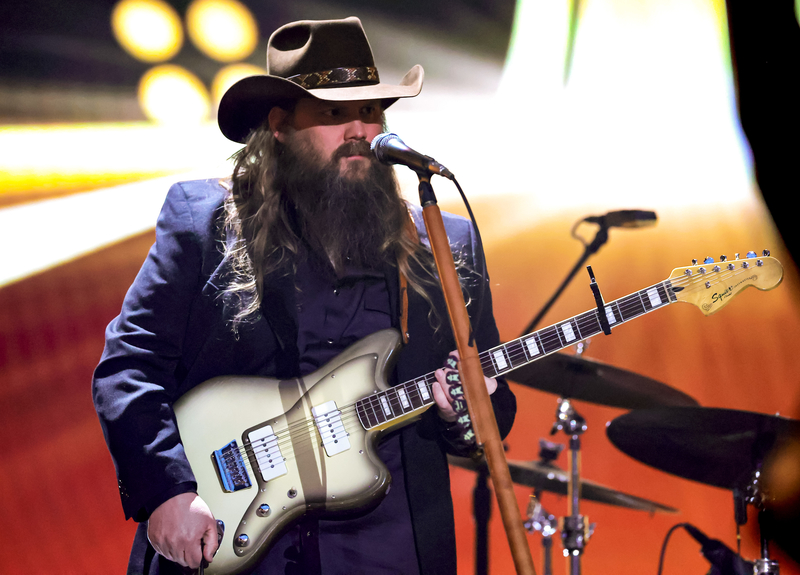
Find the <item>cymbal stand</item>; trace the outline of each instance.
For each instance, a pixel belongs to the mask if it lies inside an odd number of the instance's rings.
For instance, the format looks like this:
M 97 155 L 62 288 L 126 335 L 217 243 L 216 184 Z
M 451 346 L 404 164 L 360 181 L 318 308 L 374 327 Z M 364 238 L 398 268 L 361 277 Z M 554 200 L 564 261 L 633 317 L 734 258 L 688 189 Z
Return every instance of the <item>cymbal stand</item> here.
M 525 521 L 524 526 L 530 533 L 539 532 L 542 534 L 542 546 L 544 561 L 543 575 L 552 575 L 552 536 L 557 532 L 557 521 L 556 517 L 545 510 L 540 501 L 541 493 L 540 489 L 535 489 L 533 494 L 530 497 L 527 513 L 527 521 Z
M 761 487 L 761 470 L 755 470 L 752 475 L 749 482 L 744 488 L 734 489 L 735 517 L 736 515 L 737 531 L 740 525 L 746 524 L 747 520 L 746 506 L 750 504 L 758 509 L 758 516 L 761 557 L 755 561 L 753 575 L 779 575 L 779 565 L 777 561 L 770 559 L 769 544 L 769 533 L 770 527 L 767 520 L 767 512 L 764 507 L 766 496 Z
M 560 430 L 569 436 L 569 468 L 570 472 L 568 493 L 569 497 L 569 516 L 564 518 L 562 530 L 562 544 L 564 548 L 564 556 L 569 558 L 569 575 L 581 575 L 581 555 L 590 534 L 586 527 L 585 518 L 579 513 L 580 491 L 580 435 L 588 429 L 585 419 L 575 411 L 569 399 L 560 398 L 556 415 L 556 420 L 551 431 L 551 435 Z
M 541 503 L 541 490 L 536 488 L 530 498 L 527 513 L 527 520 L 523 525 L 531 534 L 535 531 L 542 533 L 542 545 L 544 561 L 544 575 L 552 575 L 552 536 L 557 530 L 557 518 L 545 510 Z M 540 437 L 539 462 L 546 465 L 555 461 L 563 449 L 564 445 L 548 441 Z
M 768 529 L 765 524 L 766 512 L 764 509 L 760 509 L 758 514 L 761 548 L 761 557 L 755 561 L 754 568 L 754 575 L 779 575 L 779 565 L 777 561 L 770 559 L 769 550 L 769 539 L 767 533 Z

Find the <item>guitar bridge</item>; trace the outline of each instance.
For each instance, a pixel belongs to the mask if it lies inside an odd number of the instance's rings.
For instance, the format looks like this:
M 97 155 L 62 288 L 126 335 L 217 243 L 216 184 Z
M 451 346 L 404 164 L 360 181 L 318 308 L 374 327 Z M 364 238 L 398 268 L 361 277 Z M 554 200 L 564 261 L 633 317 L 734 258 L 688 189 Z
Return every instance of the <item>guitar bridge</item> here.
M 224 491 L 229 493 L 233 492 L 251 487 L 251 482 L 243 458 L 236 441 L 234 440 L 222 448 L 213 452 L 213 457 L 222 487 Z

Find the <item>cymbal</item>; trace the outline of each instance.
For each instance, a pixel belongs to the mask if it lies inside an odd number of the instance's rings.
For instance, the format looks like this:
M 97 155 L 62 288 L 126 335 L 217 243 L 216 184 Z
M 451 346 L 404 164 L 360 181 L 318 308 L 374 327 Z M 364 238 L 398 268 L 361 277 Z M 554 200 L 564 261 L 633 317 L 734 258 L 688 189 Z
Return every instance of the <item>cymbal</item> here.
M 514 461 L 508 460 L 508 464 L 512 482 L 529 487 L 562 495 L 568 495 L 569 473 L 553 464 L 546 464 L 536 461 Z M 582 486 L 581 499 L 637 510 L 652 512 L 677 513 L 677 509 L 649 500 L 624 493 L 585 479 L 580 481 Z M 477 463 L 468 458 L 448 456 L 449 463 L 456 466 L 476 471 L 486 463 L 481 462 Z
M 714 486 L 730 489 L 742 486 L 760 466 L 769 451 L 800 431 L 800 421 L 758 413 L 725 409 L 696 407 L 666 407 L 633 411 L 616 418 L 607 425 L 606 432 L 611 442 L 623 452 L 648 465 L 681 477 Z
M 630 409 L 665 406 L 695 406 L 700 405 L 694 398 L 659 381 L 618 368 L 578 356 L 555 353 L 541 359 L 515 369 L 505 374 L 508 379 L 526 386 L 566 397 L 608 406 Z

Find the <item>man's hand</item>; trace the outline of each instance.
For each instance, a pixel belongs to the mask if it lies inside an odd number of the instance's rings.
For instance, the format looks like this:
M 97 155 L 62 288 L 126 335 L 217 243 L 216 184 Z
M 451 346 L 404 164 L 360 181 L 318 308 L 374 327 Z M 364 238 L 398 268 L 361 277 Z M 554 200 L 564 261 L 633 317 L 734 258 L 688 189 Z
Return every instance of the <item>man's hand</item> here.
M 151 514 L 148 525 L 148 539 L 156 551 L 166 558 L 183 566 L 195 569 L 199 567 L 203 557 L 210 563 L 218 547 L 218 538 L 215 518 L 206 503 L 196 493 L 183 493 L 169 499 L 162 504 Z
M 446 380 L 445 368 L 435 371 L 436 382 L 433 383 L 432 387 L 434 399 L 439 411 L 439 416 L 446 421 L 451 422 L 456 420 L 457 415 L 453 407 L 454 400 L 448 392 L 451 385 Z M 484 376 L 484 378 L 489 395 L 493 394 L 497 387 L 497 383 L 496 379 Z M 458 351 L 451 352 L 458 358 Z

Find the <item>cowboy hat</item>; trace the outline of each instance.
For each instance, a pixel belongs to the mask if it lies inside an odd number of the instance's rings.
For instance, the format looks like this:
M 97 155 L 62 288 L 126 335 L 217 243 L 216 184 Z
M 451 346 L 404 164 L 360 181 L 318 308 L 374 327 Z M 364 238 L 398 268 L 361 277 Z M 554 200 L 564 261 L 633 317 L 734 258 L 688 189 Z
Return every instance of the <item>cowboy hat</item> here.
M 287 24 L 275 31 L 269 39 L 267 47 L 267 75 L 250 76 L 239 81 L 226 91 L 221 100 L 218 111 L 218 124 L 223 134 L 230 140 L 243 143 L 252 130 L 264 123 L 272 107 L 293 102 L 305 97 L 331 101 L 347 101 L 381 99 L 386 108 L 400 98 L 417 96 L 421 89 L 424 73 L 421 66 L 416 65 L 404 76 L 399 85 L 381 83 L 370 46 L 360 20 L 354 16 L 342 20 L 300 21 Z

